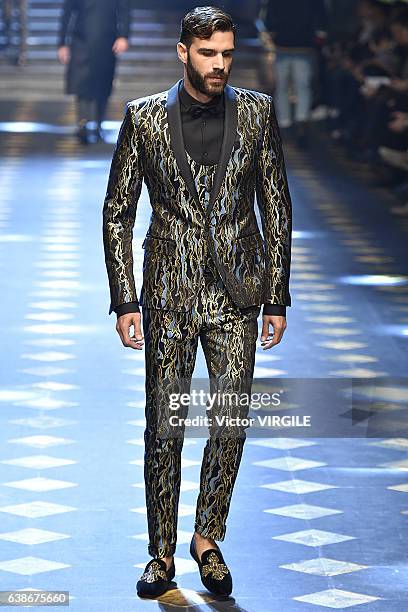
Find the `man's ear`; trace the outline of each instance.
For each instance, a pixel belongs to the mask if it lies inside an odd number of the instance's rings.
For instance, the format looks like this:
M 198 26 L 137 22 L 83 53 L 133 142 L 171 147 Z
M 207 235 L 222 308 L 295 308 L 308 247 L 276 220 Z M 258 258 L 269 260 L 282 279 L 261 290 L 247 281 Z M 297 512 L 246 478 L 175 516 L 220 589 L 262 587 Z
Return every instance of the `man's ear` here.
M 185 64 L 187 63 L 187 55 L 188 51 L 186 46 L 183 43 L 179 42 L 177 44 L 177 51 L 179 59 Z

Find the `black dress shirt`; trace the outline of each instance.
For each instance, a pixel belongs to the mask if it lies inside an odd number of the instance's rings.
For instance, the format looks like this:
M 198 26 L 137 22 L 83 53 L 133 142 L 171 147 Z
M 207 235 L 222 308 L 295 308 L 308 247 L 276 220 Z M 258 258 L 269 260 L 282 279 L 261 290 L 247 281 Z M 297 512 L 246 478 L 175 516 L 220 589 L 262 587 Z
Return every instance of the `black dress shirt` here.
M 220 155 L 224 129 L 224 95 L 215 96 L 210 102 L 204 103 L 198 101 L 187 92 L 182 84 L 179 91 L 181 117 L 184 142 L 187 152 L 197 163 L 205 165 L 213 165 L 218 163 Z M 117 317 L 130 312 L 140 312 L 138 301 L 134 301 L 117 306 L 115 310 Z M 279 315 L 286 316 L 286 305 L 264 304 L 263 309 L 263 315 Z

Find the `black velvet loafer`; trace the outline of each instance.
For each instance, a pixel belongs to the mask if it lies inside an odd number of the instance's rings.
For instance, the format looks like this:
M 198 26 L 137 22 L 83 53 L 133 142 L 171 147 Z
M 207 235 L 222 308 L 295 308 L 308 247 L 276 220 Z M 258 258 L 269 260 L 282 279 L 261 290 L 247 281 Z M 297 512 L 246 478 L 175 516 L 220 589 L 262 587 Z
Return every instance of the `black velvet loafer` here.
M 152 598 L 161 596 L 168 590 L 170 582 L 171 582 L 175 575 L 175 570 L 174 557 L 172 563 L 172 564 L 168 570 L 166 568 L 166 563 L 164 559 L 158 558 L 153 558 L 148 562 L 142 575 L 136 585 L 137 594 L 141 597 L 150 597 Z
M 195 539 L 193 535 L 190 545 L 190 553 L 193 558 L 198 564 L 202 583 L 212 593 L 224 596 L 229 596 L 232 591 L 232 576 L 225 562 L 222 554 L 217 544 L 217 549 L 208 549 L 203 552 L 200 560 L 197 553 L 195 545 Z

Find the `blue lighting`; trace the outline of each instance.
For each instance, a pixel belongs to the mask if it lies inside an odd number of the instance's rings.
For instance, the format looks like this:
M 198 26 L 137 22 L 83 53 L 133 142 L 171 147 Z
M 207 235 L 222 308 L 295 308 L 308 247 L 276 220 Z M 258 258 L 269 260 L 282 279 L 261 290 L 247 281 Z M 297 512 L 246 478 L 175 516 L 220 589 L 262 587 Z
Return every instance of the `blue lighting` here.
M 0 122 L 0 132 L 17 133 L 40 133 L 63 134 L 74 134 L 75 128 L 71 126 L 59 126 L 46 123 L 17 121 L 19 122 L 8 121 L 10 122 Z
M 356 285 L 373 286 L 389 286 L 404 285 L 408 284 L 408 277 L 404 276 L 390 275 L 366 275 L 354 275 L 339 277 L 339 282 L 346 284 Z
M 378 330 L 382 332 L 381 333 L 394 336 L 398 336 L 408 338 L 408 327 L 403 325 L 382 325 Z
M 293 239 L 312 239 L 317 237 L 321 237 L 325 235 L 325 232 L 319 231 L 297 230 L 293 230 L 292 235 Z

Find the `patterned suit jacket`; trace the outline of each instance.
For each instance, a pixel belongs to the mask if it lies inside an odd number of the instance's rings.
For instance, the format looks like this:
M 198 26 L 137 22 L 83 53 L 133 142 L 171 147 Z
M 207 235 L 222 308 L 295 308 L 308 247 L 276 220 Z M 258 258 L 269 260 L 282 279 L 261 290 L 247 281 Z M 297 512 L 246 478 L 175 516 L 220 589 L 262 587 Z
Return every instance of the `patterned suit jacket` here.
M 190 310 L 197 294 L 208 256 L 212 257 L 227 289 L 235 303 L 242 308 L 267 303 L 291 306 L 289 282 L 291 252 L 292 208 L 279 129 L 272 97 L 262 93 L 226 85 L 225 90 L 225 122 L 221 154 L 209 202 L 205 204 L 198 196 L 184 147 L 178 92 L 180 80 L 170 90 L 129 102 L 113 156 L 103 210 L 103 235 L 105 259 L 110 289 L 110 314 L 119 305 L 137 300 L 133 271 L 132 236 L 138 202 L 144 178 L 149 194 L 152 213 L 144 241 L 143 280 L 139 302 L 141 306 L 182 311 Z M 262 226 L 262 235 L 259 229 L 254 209 L 255 193 Z

